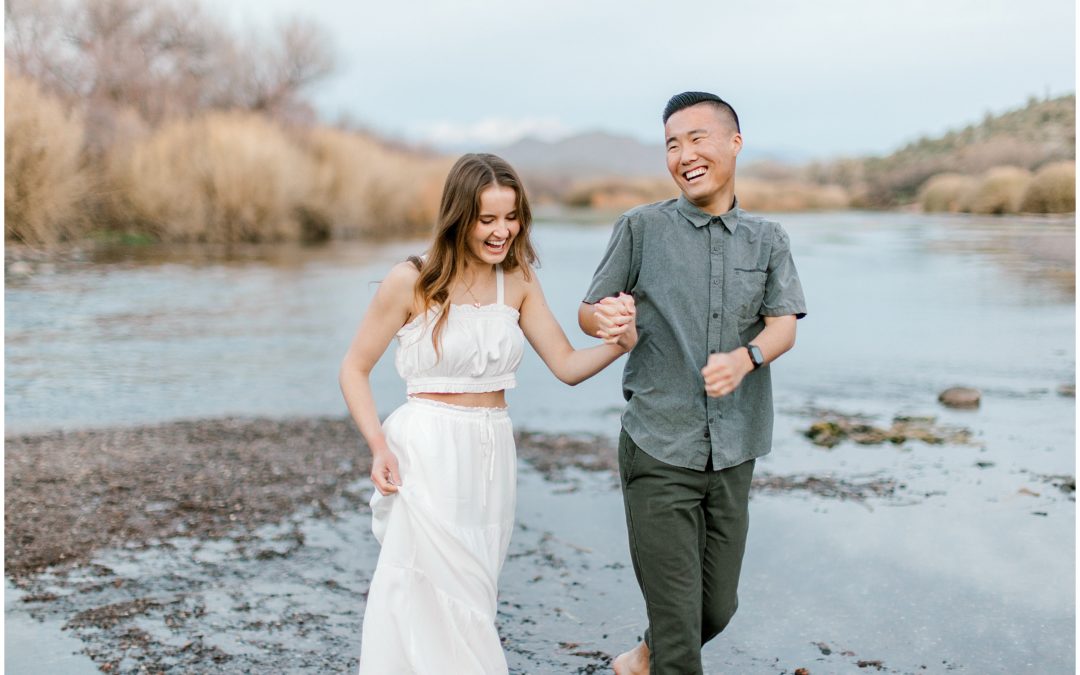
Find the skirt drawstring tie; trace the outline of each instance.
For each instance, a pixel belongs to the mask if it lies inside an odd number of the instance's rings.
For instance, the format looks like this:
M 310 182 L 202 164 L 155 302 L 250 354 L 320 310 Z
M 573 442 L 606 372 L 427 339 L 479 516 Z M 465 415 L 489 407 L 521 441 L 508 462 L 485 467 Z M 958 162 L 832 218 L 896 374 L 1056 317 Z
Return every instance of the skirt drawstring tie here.
M 493 440 L 492 417 L 490 410 L 484 409 L 483 415 L 484 417 L 481 429 L 481 451 L 488 468 L 487 482 L 482 487 L 482 506 L 487 507 L 487 495 L 494 477 L 495 453 L 494 455 Z

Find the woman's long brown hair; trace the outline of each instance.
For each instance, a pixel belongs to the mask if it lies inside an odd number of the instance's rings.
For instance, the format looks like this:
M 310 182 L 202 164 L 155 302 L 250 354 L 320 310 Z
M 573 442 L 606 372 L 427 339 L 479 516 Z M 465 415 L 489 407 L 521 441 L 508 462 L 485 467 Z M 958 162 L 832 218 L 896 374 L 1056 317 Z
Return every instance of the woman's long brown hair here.
M 433 306 L 439 308 L 438 318 L 433 330 L 432 340 L 437 356 L 441 350 L 439 338 L 448 318 L 449 292 L 464 270 L 468 254 L 467 239 L 479 218 L 481 193 L 487 188 L 497 185 L 513 189 L 516 194 L 516 211 L 520 228 L 500 266 L 506 272 L 522 267 L 525 277 L 529 279 L 530 269 L 538 259 L 529 237 L 531 226 L 531 210 L 522 182 L 510 164 L 496 155 L 483 153 L 471 153 L 462 156 L 450 170 L 444 186 L 434 238 L 425 261 L 413 256 L 409 259 L 421 271 L 415 286 L 415 293 L 425 315 Z

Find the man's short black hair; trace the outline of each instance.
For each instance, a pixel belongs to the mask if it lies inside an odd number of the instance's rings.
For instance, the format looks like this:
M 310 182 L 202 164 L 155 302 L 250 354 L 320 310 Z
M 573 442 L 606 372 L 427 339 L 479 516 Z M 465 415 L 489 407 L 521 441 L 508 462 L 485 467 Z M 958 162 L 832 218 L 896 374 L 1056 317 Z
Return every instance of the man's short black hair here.
M 663 110 L 663 123 L 666 124 L 669 118 L 675 113 L 697 104 L 706 103 L 716 107 L 720 114 L 729 116 L 737 132 L 741 132 L 738 117 L 732 106 L 714 94 L 703 92 L 692 91 L 677 94 L 670 99 Z

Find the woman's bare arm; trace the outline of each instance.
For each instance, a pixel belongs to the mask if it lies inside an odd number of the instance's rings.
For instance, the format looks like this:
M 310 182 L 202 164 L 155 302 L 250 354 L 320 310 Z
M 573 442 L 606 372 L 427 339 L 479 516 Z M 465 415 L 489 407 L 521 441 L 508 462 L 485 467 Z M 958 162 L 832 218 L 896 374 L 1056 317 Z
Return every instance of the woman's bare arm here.
M 414 299 L 413 290 L 418 273 L 412 263 L 400 263 L 394 267 L 380 285 L 362 320 L 342 363 L 339 374 L 339 383 L 351 415 L 372 452 L 373 462 L 371 478 L 381 494 L 395 493 L 401 482 L 396 459 L 388 449 L 379 419 L 370 384 L 370 372 L 386 350 L 395 334 L 409 319 L 413 309 Z

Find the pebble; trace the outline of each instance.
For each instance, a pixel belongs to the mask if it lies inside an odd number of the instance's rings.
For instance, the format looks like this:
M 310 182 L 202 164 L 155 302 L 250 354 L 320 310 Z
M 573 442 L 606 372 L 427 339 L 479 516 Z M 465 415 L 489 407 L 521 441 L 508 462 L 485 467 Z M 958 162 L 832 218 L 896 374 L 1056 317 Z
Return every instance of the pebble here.
M 977 389 L 966 387 L 952 387 L 940 393 L 938 399 L 941 403 L 947 407 L 969 409 L 979 407 L 981 398 L 981 392 Z

